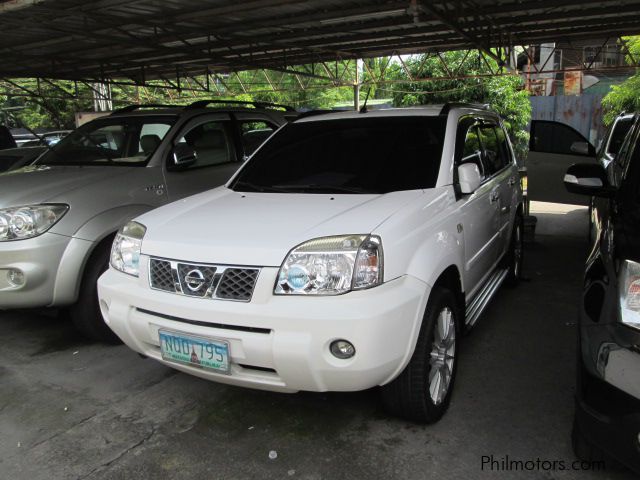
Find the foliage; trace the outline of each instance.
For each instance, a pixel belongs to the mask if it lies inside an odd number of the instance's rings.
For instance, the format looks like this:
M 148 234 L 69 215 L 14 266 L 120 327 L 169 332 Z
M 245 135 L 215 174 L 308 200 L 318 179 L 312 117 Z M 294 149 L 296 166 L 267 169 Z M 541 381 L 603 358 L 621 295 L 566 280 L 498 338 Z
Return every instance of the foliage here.
M 617 115 L 623 111 L 640 111 L 640 70 L 636 70 L 635 74 L 620 84 L 611 86 L 611 90 L 603 99 L 602 104 L 605 110 L 604 121 L 605 125 L 611 124 Z M 640 59 L 640 36 L 635 36 L 625 38 L 630 53 L 627 57 L 627 63 L 637 63 Z
M 427 57 L 419 56 L 408 60 L 407 67 L 413 78 L 435 78 L 431 82 L 410 82 L 402 85 L 393 92 L 394 104 L 400 106 L 457 102 L 488 103 L 491 108 L 502 116 L 518 158 L 522 159 L 527 155 L 529 138 L 528 127 L 531 116 L 531 106 L 528 92 L 524 89 L 521 77 L 513 75 L 487 76 L 492 71 L 497 71 L 498 67 L 492 59 L 471 55 L 462 50 L 442 53 L 442 61 L 436 57 Z M 462 79 L 449 79 L 449 71 L 469 77 Z M 405 72 L 399 76 L 407 78 Z

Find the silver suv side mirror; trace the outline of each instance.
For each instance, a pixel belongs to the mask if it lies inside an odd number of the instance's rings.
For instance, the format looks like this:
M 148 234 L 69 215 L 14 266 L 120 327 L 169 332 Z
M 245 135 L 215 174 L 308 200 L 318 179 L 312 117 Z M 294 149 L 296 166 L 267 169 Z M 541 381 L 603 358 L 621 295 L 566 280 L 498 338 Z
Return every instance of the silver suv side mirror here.
M 194 164 L 197 159 L 197 153 L 193 148 L 185 143 L 177 143 L 172 150 L 169 160 L 168 167 L 169 170 L 182 170 Z
M 482 178 L 478 166 L 474 163 L 466 163 L 458 166 L 458 177 L 461 194 L 470 194 L 476 191 L 482 182 Z

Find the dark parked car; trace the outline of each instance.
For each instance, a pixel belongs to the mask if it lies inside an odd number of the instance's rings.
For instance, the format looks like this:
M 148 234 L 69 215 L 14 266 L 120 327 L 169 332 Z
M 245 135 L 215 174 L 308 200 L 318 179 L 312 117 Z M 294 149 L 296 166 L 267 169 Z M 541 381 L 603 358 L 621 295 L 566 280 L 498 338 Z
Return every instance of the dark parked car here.
M 584 460 L 599 460 L 612 458 L 640 473 L 640 114 L 635 114 L 632 126 L 615 158 L 606 169 L 600 164 L 576 164 L 569 168 L 564 180 L 569 192 L 596 197 L 593 204 L 594 233 L 593 246 L 586 265 L 584 288 L 579 318 L 578 367 L 576 395 L 576 410 L 573 437 L 574 451 Z
M 8 128 L 0 124 L 0 150 L 14 148 L 18 147 L 15 141 Z
M 38 158 L 40 154 L 46 150 L 46 147 L 38 146 L 34 147 L 22 147 L 0 150 L 0 172 L 16 169 L 30 164 Z

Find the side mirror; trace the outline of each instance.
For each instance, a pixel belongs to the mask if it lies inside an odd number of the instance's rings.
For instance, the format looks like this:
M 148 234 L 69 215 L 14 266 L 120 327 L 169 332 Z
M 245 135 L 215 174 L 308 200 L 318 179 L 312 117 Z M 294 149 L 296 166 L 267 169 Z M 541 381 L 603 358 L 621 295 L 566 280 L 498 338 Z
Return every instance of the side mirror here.
M 574 153 L 582 155 L 591 155 L 592 153 L 592 149 L 591 145 L 587 142 L 583 142 L 577 141 L 578 142 L 573 142 L 570 147 L 570 150 Z
M 183 170 L 194 164 L 197 159 L 197 153 L 192 147 L 184 143 L 180 143 L 175 145 L 171 152 L 167 166 L 168 170 L 176 171 Z
M 462 194 L 470 194 L 476 191 L 482 182 L 482 178 L 478 166 L 474 163 L 466 163 L 458 166 L 458 177 L 460 188 Z
M 604 197 L 611 197 L 613 190 L 608 184 L 605 168 L 600 164 L 582 163 L 572 165 L 567 171 L 564 177 L 564 183 L 567 190 L 571 193 L 593 196 Z

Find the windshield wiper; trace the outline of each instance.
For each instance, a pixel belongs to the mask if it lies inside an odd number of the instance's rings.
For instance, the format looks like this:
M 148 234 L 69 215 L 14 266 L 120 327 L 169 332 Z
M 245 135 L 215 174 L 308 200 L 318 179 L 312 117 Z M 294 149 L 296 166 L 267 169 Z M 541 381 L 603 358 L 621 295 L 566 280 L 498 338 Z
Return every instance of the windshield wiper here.
M 336 185 L 306 184 L 284 184 L 282 185 L 276 185 L 272 187 L 284 191 L 299 190 L 316 192 L 339 193 L 370 194 L 374 194 L 370 191 L 362 188 Z

